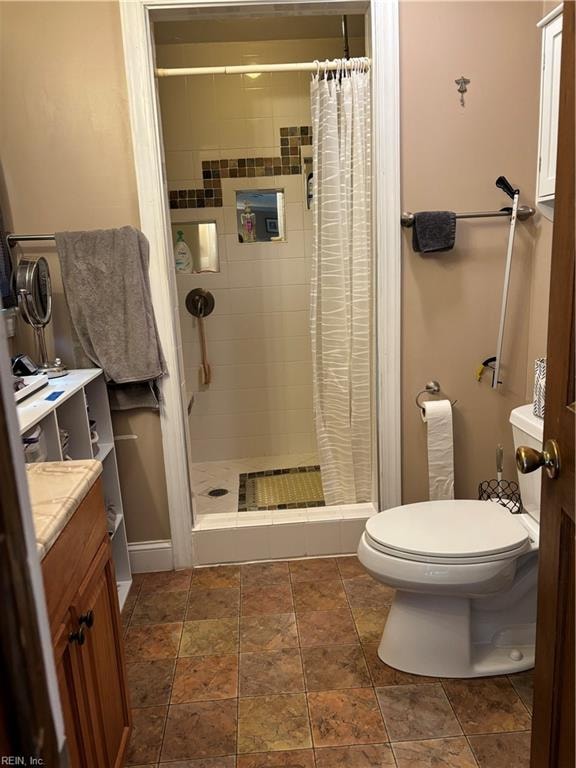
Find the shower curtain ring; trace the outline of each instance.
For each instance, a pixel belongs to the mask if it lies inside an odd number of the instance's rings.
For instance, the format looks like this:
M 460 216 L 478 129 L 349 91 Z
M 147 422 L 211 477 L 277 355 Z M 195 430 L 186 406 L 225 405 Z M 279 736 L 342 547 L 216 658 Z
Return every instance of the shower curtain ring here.
M 315 59 L 313 63 L 316 65 L 316 78 L 319 79 L 320 73 L 320 64 L 319 60 Z

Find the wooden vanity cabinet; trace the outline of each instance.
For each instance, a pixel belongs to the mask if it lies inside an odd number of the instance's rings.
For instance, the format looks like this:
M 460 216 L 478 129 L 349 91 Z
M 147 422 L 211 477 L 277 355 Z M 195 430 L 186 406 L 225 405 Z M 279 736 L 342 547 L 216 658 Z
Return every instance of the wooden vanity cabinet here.
M 117 597 L 117 589 L 100 482 L 97 481 L 70 520 L 44 559 L 42 566 L 70 759 L 70 768 L 119 768 L 123 765 L 131 726 L 126 683 L 122 630 Z
M 61 624 L 54 640 L 54 651 L 60 696 L 63 713 L 69 757 L 71 766 L 84 766 L 96 764 L 93 759 L 93 747 L 89 738 L 86 743 L 83 734 L 89 734 L 89 716 L 81 694 L 83 685 L 78 648 L 69 641 L 69 636 L 75 629 L 71 615 L 66 622 Z M 82 759 L 83 754 L 87 759 Z

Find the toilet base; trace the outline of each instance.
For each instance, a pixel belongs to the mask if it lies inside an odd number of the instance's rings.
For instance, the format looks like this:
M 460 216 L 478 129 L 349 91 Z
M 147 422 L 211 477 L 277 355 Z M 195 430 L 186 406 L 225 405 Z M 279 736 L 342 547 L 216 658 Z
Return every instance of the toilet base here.
M 462 678 L 509 674 L 526 670 L 534 667 L 535 629 L 535 594 L 532 609 L 531 601 L 521 600 L 505 609 L 497 601 L 459 597 L 448 597 L 397 591 L 385 627 L 378 651 L 379 658 L 390 666 L 405 672 L 426 676 Z

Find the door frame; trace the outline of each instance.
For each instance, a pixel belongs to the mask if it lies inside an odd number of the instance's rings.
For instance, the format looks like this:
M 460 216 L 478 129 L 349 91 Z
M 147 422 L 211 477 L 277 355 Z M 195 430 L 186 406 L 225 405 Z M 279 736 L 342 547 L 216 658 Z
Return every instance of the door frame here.
M 163 377 L 160 413 L 174 568 L 192 566 L 191 528 L 193 513 L 188 464 L 189 429 L 186 414 L 186 390 L 170 231 L 170 213 L 166 188 L 163 142 L 155 81 L 152 18 L 177 14 L 179 19 L 194 10 L 245 11 L 271 13 L 313 11 L 316 6 L 320 13 L 365 13 L 369 25 L 372 65 L 373 177 L 374 247 L 376 268 L 375 293 L 377 445 L 378 464 L 379 508 L 386 509 L 401 504 L 401 289 L 399 43 L 398 0 L 164 0 L 120 0 L 120 7 L 133 148 L 140 213 L 140 226 L 150 243 L 150 279 L 153 305 L 169 374 Z

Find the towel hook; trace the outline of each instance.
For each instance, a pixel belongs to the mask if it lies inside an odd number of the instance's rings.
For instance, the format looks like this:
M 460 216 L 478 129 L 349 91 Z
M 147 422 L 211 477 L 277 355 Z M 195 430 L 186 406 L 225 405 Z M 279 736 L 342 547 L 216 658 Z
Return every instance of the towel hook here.
M 420 397 L 424 394 L 435 395 L 439 394 L 441 392 L 441 388 L 439 382 L 435 380 L 431 380 L 425 384 L 424 389 L 420 390 L 416 396 L 415 401 L 417 406 L 421 411 L 424 415 L 424 409 L 423 405 L 420 401 Z M 455 406 L 458 401 L 454 400 L 450 401 L 452 407 Z

